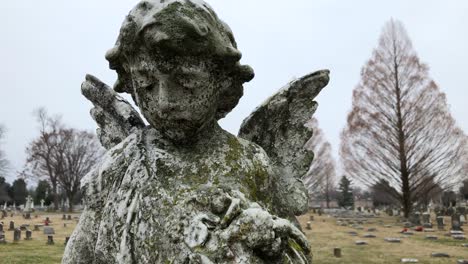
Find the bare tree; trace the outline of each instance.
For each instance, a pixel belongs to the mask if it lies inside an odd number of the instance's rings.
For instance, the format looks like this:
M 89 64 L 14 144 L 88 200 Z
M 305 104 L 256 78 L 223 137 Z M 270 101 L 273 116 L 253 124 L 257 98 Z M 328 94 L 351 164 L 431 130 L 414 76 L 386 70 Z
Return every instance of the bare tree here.
M 9 168 L 9 163 L 3 150 L 0 144 L 0 173 L 0 177 L 5 177 L 5 174 L 8 172 Z M 6 128 L 2 125 L 0 123 L 0 143 L 1 144 L 5 134 L 6 130 Z
M 411 212 L 414 204 L 419 202 L 422 195 L 430 192 L 435 188 L 449 189 L 453 187 L 460 175 L 461 169 L 461 158 L 466 139 L 451 116 L 445 95 L 428 75 L 428 66 L 421 63 L 401 22 L 391 20 L 384 27 L 377 47 L 374 51 L 371 58 L 362 69 L 360 82 L 354 91 L 352 109 L 348 116 L 346 128 L 342 132 L 340 156 L 347 175 L 369 186 L 376 184 L 385 179 L 392 188 L 387 192 L 401 202 L 406 217 Z
M 39 136 L 29 144 L 26 150 L 27 154 L 27 163 L 25 173 L 30 177 L 41 179 L 46 179 L 50 182 L 55 211 L 59 209 L 59 202 L 58 187 L 61 187 L 65 192 L 69 200 L 69 209 L 73 210 L 73 198 L 79 190 L 79 181 L 91 168 L 98 160 L 102 152 L 94 135 L 89 133 L 65 127 L 59 116 L 50 117 L 44 108 L 39 108 L 35 113 L 39 126 Z
M 314 155 L 314 159 L 307 174 L 304 177 L 304 182 L 309 192 L 310 196 L 314 199 L 325 199 L 327 208 L 329 209 L 332 196 L 336 189 L 335 178 L 336 177 L 335 162 L 332 156 L 330 143 L 325 138 L 323 131 L 319 127 L 318 122 L 314 117 L 306 124 L 313 129 L 313 135 L 307 144 L 307 147 L 313 151 Z
M 75 195 L 77 195 L 80 189 L 80 181 L 92 168 L 98 161 L 102 153 L 100 145 L 95 135 L 85 131 L 80 131 L 73 129 L 61 129 L 58 135 L 57 146 L 54 154 L 57 161 L 57 179 L 60 186 L 64 190 L 69 202 L 69 210 L 73 212 L 73 202 Z

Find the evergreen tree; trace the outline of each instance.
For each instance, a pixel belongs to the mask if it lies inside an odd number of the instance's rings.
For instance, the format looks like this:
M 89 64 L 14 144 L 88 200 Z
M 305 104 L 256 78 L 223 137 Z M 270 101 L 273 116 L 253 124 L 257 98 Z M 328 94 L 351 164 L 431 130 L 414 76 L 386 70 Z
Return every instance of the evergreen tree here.
M 339 194 L 338 205 L 341 207 L 349 208 L 354 206 L 354 199 L 352 190 L 351 185 L 352 184 L 350 180 L 345 176 L 343 176 L 340 181 L 339 186 Z
M 14 181 L 12 186 L 11 188 L 11 192 L 13 200 L 16 204 L 18 206 L 26 203 L 26 198 L 28 195 L 27 186 L 26 182 L 22 179 L 21 178 Z
M 34 198 L 35 204 L 40 204 L 40 200 L 41 202 L 42 198 L 45 202 L 45 206 L 46 205 L 50 204 L 53 199 L 53 197 L 51 197 L 51 188 L 49 183 L 45 180 L 40 180 L 38 183 L 38 184 L 35 191 L 35 196 Z

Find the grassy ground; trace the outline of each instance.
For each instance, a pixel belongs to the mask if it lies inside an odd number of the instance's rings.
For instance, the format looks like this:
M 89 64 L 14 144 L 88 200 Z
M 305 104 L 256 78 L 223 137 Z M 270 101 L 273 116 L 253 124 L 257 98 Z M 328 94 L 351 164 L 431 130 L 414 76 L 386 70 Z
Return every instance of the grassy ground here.
M 307 236 L 311 242 L 314 262 L 318 264 L 340 263 L 345 264 L 358 264 L 377 263 L 379 264 L 400 263 L 402 258 L 413 258 L 418 259 L 420 263 L 454 264 L 459 259 L 468 259 L 468 249 L 461 246 L 464 243 L 468 243 L 468 241 L 456 241 L 449 237 L 445 237 L 446 231 L 437 231 L 433 233 L 415 232 L 413 236 L 405 236 L 399 233 L 402 229 L 401 224 L 396 224 L 396 218 L 391 217 L 387 217 L 371 220 L 373 223 L 363 225 L 364 230 L 356 230 L 350 227 L 344 227 L 336 225 L 336 219 L 325 216 L 320 217 L 314 214 L 315 221 L 312 221 L 312 230 L 305 230 Z M 448 253 L 451 257 L 447 259 L 431 258 L 431 254 L 436 252 Z M 402 238 L 401 244 L 388 243 L 383 240 L 387 237 Z M 333 250 L 336 246 L 342 249 L 342 258 L 335 258 L 333 255 Z M 309 220 L 309 215 L 300 216 L 299 220 L 304 228 Z M 438 236 L 439 240 L 433 241 L 425 240 L 425 235 L 433 235 Z M 362 240 L 368 242 L 368 245 L 360 246 L 355 245 L 356 240 Z M 376 238 L 362 238 L 365 233 L 371 233 L 377 236 Z M 367 228 L 377 228 L 377 232 L 367 232 Z M 351 231 L 358 232 L 358 236 L 352 236 L 347 233 Z M 383 220 L 385 224 L 379 224 L 377 220 Z M 386 225 L 392 225 L 392 227 L 383 227 Z
M 371 220 L 375 223 L 363 225 L 365 229 L 373 227 L 377 228 L 377 232 L 372 232 L 378 238 L 365 238 L 361 236 L 368 232 L 361 230 L 355 230 L 349 227 L 337 226 L 334 218 L 323 216 L 314 215 L 315 219 L 312 223 L 312 230 L 305 230 L 306 234 L 311 242 L 314 259 L 314 264 L 361 264 L 376 263 L 380 264 L 395 263 L 400 263 L 401 258 L 419 258 L 419 263 L 454 264 L 457 259 L 468 258 L 468 249 L 460 246 L 468 241 L 460 242 L 444 236 L 447 231 L 437 231 L 433 233 L 421 233 L 415 232 L 414 236 L 405 237 L 398 233 L 402 228 L 396 224 L 396 218 L 387 217 Z M 9 216 L 3 220 L 6 238 L 8 243 L 4 245 L 0 244 L 0 264 L 49 264 L 60 263 L 64 248 L 65 237 L 70 235 L 76 225 L 76 221 L 62 221 L 62 214 L 39 214 L 40 217 L 25 221 L 20 214 L 12 218 Z M 7 231 L 11 219 L 18 228 L 21 224 L 31 224 L 30 229 L 34 230 L 34 224 L 41 224 L 48 215 L 56 232 L 54 236 L 55 245 L 46 245 L 47 237 L 42 231 L 33 231 L 33 241 L 24 241 L 25 231 L 22 232 L 22 241 L 13 244 L 13 231 Z M 443 252 L 451 255 L 450 259 L 437 259 L 429 257 L 432 252 Z M 385 237 L 403 237 L 401 244 L 394 244 L 383 241 Z M 341 247 L 343 258 L 336 258 L 332 255 L 335 247 Z M 304 228 L 309 218 L 309 214 L 298 218 Z M 370 245 L 360 246 L 354 245 L 356 240 L 366 240 Z M 440 238 L 436 241 L 425 240 L 426 235 L 435 235 Z M 385 225 L 393 225 L 389 229 L 378 223 L 378 220 L 383 220 Z M 359 235 L 355 237 L 349 235 L 348 231 L 356 231 Z M 65 222 L 68 227 L 63 227 Z
M 38 218 L 35 218 L 35 214 L 31 215 L 33 219 L 29 220 L 23 219 L 22 215 L 17 215 L 12 218 L 9 216 L 0 221 L 4 223 L 4 228 L 7 244 L 0 244 L 0 264 L 47 264 L 60 263 L 65 247 L 65 237 L 70 236 L 76 225 L 76 220 L 67 221 L 62 220 L 62 214 L 58 214 L 38 213 Z M 8 231 L 10 221 L 15 221 L 15 227 L 18 227 L 22 224 L 30 224 L 30 230 L 34 230 L 34 224 L 42 224 L 46 217 L 49 217 L 52 223 L 48 224 L 53 227 L 55 231 L 54 239 L 55 245 L 46 245 L 47 239 L 47 235 L 43 234 L 42 227 L 40 231 L 33 231 L 32 236 L 32 240 L 28 241 L 24 240 L 26 236 L 25 231 L 22 231 L 21 242 L 13 243 L 13 231 Z M 72 219 L 78 215 L 72 214 Z M 66 223 L 67 227 L 64 227 L 64 223 Z

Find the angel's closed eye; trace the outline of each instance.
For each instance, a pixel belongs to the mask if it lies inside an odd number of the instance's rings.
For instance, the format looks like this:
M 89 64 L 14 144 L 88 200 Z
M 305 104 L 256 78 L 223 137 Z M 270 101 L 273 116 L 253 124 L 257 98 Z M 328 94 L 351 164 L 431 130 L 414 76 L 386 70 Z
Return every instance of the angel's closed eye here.
M 208 79 L 209 75 L 206 73 L 199 71 L 180 71 L 175 74 L 174 75 L 174 82 L 175 82 L 179 85 L 189 89 L 195 89 L 201 87 L 206 80 Z

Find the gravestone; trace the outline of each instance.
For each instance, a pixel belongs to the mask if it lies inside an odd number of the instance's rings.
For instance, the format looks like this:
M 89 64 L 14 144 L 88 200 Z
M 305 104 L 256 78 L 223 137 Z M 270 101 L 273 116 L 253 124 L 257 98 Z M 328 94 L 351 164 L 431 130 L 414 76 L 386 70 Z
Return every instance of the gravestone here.
M 4 225 L 0 223 L 0 232 L 4 232 L 3 226 Z
M 45 244 L 50 245 L 54 245 L 54 243 L 53 236 L 51 235 L 49 235 L 47 236 L 48 240 L 47 238 L 47 243 Z
M 423 213 L 422 216 L 422 222 L 424 227 L 427 228 L 432 228 L 431 218 L 430 213 Z
M 43 229 L 43 234 L 48 235 L 56 234 L 55 233 L 54 228 L 49 226 L 45 226 Z
M 66 215 L 64 213 L 62 216 L 62 220 L 66 220 Z
M 10 221 L 10 223 L 8 231 L 14 231 L 15 230 L 15 226 L 14 221 Z
M 0 244 L 6 244 L 6 240 L 5 235 L 3 232 L 0 232 Z
M 16 242 L 20 241 L 21 237 L 21 230 L 18 228 L 14 230 L 14 235 L 13 233 L 14 241 L 15 242 Z
M 226 132 L 219 126 L 218 121 L 230 112 L 238 103 L 243 93 L 243 84 L 254 78 L 253 69 L 240 63 L 241 56 L 230 29 L 203 0 L 147 0 L 138 4 L 125 19 L 114 47 L 106 55 L 110 67 L 118 73 L 114 89 L 89 74 L 82 86 L 82 94 L 93 103 L 92 115 L 99 126 L 97 134 L 101 143 L 108 151 L 99 164 L 83 178 L 81 185 L 84 195 L 84 210 L 65 250 L 62 263 L 190 263 L 279 263 L 286 259 L 293 263 L 310 263 L 310 246 L 306 236 L 290 220 L 308 211 L 308 192 L 301 179 L 310 166 L 314 154 L 304 147 L 314 133 L 306 126 L 317 106 L 313 100 L 329 82 L 329 70 L 318 71 L 293 81 L 261 105 L 242 123 L 238 137 Z M 117 93 L 129 93 L 149 125 L 146 125 L 137 110 Z
M 409 220 L 413 225 L 420 226 L 421 224 L 420 214 L 421 215 L 419 212 L 413 212 L 412 213 L 411 212 L 409 216 Z
M 26 235 L 25 240 L 32 240 L 32 231 L 28 230 L 26 230 Z
M 461 225 L 460 216 L 461 215 L 456 212 L 454 214 L 453 212 L 451 219 L 451 223 L 452 225 L 451 230 L 460 231 L 462 230 Z
M 446 253 L 436 252 L 437 253 L 433 253 L 432 252 L 431 257 L 436 258 L 450 258 L 450 255 Z
M 334 248 L 334 255 L 336 258 L 340 258 L 342 257 L 342 253 L 341 248 Z
M 312 222 L 307 222 L 306 227 L 307 230 L 312 230 L 311 223 Z
M 68 215 L 67 218 L 67 220 L 72 220 L 72 216 L 70 215 Z
M 391 243 L 401 243 L 401 239 L 399 238 L 385 238 L 384 241 Z
M 439 216 L 436 218 L 437 222 L 438 230 L 444 230 L 445 225 L 444 222 L 444 216 Z
M 402 260 L 401 258 L 401 263 L 419 263 L 419 260 L 418 259 L 404 258 Z
M 65 239 L 64 245 L 66 246 L 67 245 L 70 238 L 70 237 L 67 236 Z

